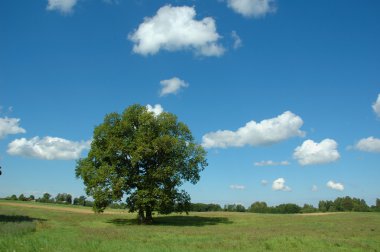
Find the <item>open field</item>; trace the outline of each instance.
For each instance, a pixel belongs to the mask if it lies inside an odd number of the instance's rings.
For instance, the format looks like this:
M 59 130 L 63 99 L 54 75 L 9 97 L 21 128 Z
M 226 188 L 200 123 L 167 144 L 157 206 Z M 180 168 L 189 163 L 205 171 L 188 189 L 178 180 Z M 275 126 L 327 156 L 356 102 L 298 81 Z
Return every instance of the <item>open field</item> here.
M 0 201 L 0 251 L 267 251 L 380 251 L 380 213 L 344 213 L 317 215 L 282 215 L 216 212 L 206 213 L 191 213 L 187 216 L 183 215 L 155 216 L 155 224 L 150 226 L 142 226 L 136 225 L 135 214 L 130 214 L 120 210 L 111 210 L 104 214 L 93 214 L 88 208 L 34 203 L 20 203 L 5 201 Z

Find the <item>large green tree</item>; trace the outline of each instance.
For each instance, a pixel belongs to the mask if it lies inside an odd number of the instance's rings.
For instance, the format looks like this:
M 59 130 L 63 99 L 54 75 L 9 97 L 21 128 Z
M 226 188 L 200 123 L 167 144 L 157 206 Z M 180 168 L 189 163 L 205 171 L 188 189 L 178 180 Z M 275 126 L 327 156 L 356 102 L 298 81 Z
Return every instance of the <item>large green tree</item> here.
M 141 223 L 152 223 L 152 211 L 157 211 L 162 214 L 167 214 L 175 211 L 180 212 L 190 210 L 190 197 L 188 193 L 179 189 L 184 182 L 188 181 L 194 184 L 200 180 L 200 172 L 207 166 L 205 150 L 200 145 L 196 144 L 189 128 L 183 123 L 178 121 L 176 116 L 170 113 L 164 112 L 158 115 L 148 111 L 146 107 L 137 104 L 129 107 L 121 114 L 113 113 L 106 115 L 103 123 L 95 127 L 91 148 L 86 158 L 78 160 L 76 170 L 76 176 L 83 179 L 86 189 L 86 193 L 94 198 L 94 211 L 101 212 L 111 203 L 126 197 L 126 201 L 129 211 L 133 212 L 137 211 Z

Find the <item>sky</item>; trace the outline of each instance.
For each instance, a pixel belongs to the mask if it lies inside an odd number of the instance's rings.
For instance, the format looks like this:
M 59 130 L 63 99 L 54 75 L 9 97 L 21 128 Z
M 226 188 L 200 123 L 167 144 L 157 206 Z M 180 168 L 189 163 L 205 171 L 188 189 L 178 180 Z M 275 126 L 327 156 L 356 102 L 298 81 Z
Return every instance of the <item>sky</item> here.
M 83 182 L 75 177 L 76 160 L 87 155 L 94 127 L 100 124 L 107 113 L 120 112 L 134 103 L 145 105 L 152 113 L 171 112 L 188 125 L 196 141 L 206 149 L 208 164 L 196 186 L 186 183 L 183 187 L 191 196 L 193 202 L 249 205 L 256 201 L 264 201 L 271 205 L 283 203 L 316 204 L 320 201 L 345 196 L 364 198 L 370 206 L 380 194 L 380 2 L 375 0 L 311 0 L 220 0 L 198 1 L 193 0 L 161 1 L 135 0 L 2 0 L 0 5 L 0 164 L 3 173 L 0 177 L 0 197 L 22 194 L 40 196 L 46 192 L 55 195 L 66 191 L 76 197 L 85 194 Z

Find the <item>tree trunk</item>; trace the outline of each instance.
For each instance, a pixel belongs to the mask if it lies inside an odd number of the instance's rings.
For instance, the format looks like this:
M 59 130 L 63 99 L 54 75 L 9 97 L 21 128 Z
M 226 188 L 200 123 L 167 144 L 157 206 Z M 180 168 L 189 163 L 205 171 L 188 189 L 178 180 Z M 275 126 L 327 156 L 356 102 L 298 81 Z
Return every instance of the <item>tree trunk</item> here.
M 148 224 L 152 224 L 153 220 L 152 215 L 152 211 L 150 207 L 147 207 L 146 210 L 146 214 L 145 223 Z
M 139 209 L 138 216 L 138 220 L 139 224 L 141 224 L 145 223 L 145 219 L 144 212 L 142 209 Z

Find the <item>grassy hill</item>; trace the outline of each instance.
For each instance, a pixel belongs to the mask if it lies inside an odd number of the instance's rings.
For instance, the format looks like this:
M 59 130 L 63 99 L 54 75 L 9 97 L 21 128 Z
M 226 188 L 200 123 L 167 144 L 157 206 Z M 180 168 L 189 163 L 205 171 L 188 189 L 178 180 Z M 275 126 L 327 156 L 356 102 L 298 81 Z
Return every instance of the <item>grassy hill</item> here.
M 148 226 L 140 226 L 136 224 L 136 215 L 120 210 L 108 211 L 104 214 L 94 214 L 87 208 L 36 203 L 0 201 L 0 251 L 177 251 L 307 251 L 380 251 L 380 213 L 350 213 L 281 215 L 242 213 L 212 212 L 204 213 L 191 213 L 187 216 L 175 214 L 166 216 L 155 215 L 155 224 Z

